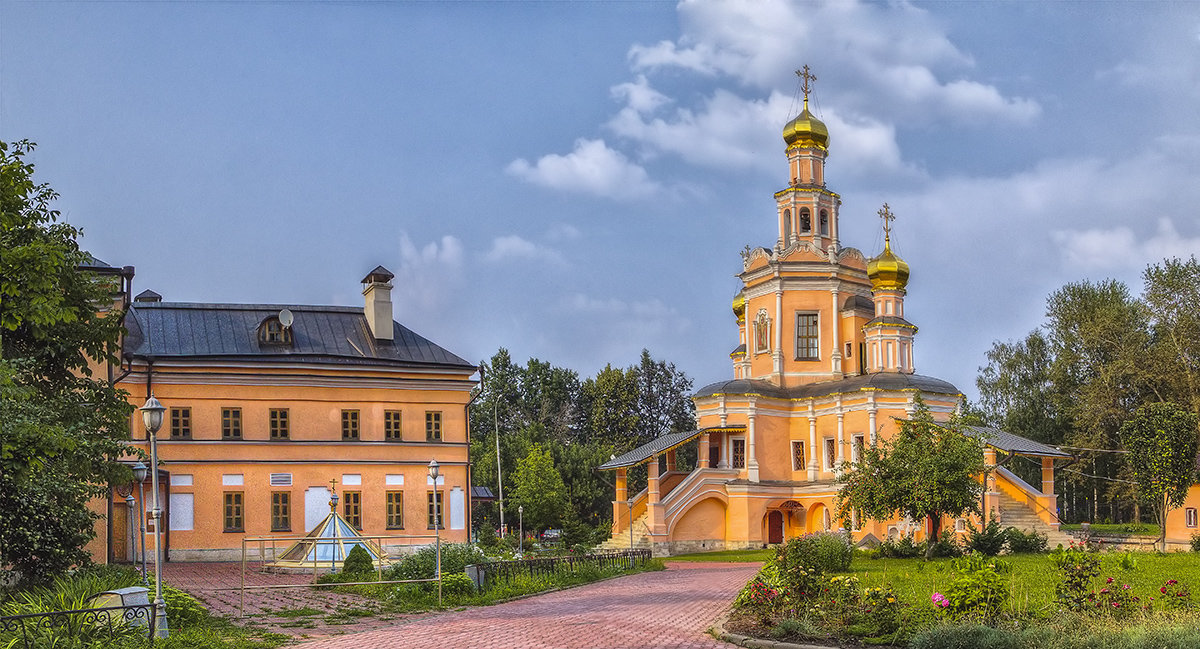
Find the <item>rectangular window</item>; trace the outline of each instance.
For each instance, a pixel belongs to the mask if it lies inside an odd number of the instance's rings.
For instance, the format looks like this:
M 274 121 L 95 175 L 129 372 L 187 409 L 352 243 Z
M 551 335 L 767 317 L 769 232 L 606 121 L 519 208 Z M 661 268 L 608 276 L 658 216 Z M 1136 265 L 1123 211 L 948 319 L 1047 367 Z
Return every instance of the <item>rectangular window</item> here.
M 442 413 L 431 411 L 426 413 L 426 437 L 427 441 L 441 441 L 442 437 Z
M 224 492 L 224 532 L 244 532 L 244 523 L 243 492 Z
M 222 408 L 221 415 L 222 439 L 227 440 L 235 440 L 242 439 L 242 413 L 240 408 Z
M 805 454 L 804 441 L 792 441 L 793 470 L 797 471 L 804 470 L 807 464 Z
M 384 425 L 385 441 L 402 441 L 401 424 L 401 411 L 395 410 L 388 410 L 384 412 Z
M 270 439 L 274 440 L 281 439 L 289 439 L 289 414 L 288 409 L 270 409 L 269 419 L 270 425 Z
M 740 469 L 741 468 L 745 468 L 746 461 L 745 444 L 745 439 L 741 438 L 734 438 L 731 440 L 732 446 L 732 468 Z
M 290 492 L 272 492 L 271 511 L 271 531 L 291 531 L 290 514 Z
M 438 529 L 444 529 L 443 518 L 444 513 L 443 504 L 443 492 L 439 491 L 427 491 L 427 520 L 429 529 L 435 529 L 435 520 Z
M 353 491 L 347 491 L 343 493 L 343 518 L 356 529 L 362 531 L 361 492 Z
M 1186 527 L 1191 528 L 1197 527 L 1197 508 L 1188 508 L 1185 510 L 1186 516 Z
M 796 329 L 796 360 L 819 360 L 818 349 L 819 345 L 818 336 L 818 314 L 812 313 L 798 313 Z
M 342 440 L 359 440 L 359 410 L 341 410 Z
M 191 417 L 190 408 L 170 408 L 170 439 L 191 439 Z
M 386 494 L 386 525 L 387 529 L 404 529 L 403 491 L 388 491 Z
M 825 470 L 830 471 L 834 469 L 834 464 L 836 460 L 836 442 L 834 438 L 826 438 L 824 441 L 825 448 L 824 459 L 824 466 Z
M 851 449 L 852 455 L 851 460 L 856 463 L 859 462 L 862 456 L 862 450 L 865 444 L 865 439 L 863 435 L 854 435 L 852 438 L 852 445 Z

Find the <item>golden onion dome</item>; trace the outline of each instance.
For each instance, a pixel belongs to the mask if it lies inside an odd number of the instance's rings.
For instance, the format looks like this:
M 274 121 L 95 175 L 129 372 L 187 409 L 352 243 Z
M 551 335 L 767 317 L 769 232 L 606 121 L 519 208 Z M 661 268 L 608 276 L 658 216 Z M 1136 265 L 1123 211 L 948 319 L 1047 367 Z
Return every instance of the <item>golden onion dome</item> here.
M 885 237 L 885 249 L 880 255 L 869 260 L 867 266 L 867 274 L 872 283 L 873 290 L 905 290 L 910 272 L 908 264 L 890 250 L 890 240 Z
M 783 129 L 783 138 L 789 147 L 793 145 L 814 147 L 822 149 L 826 149 L 828 145 L 829 134 L 826 125 L 809 111 L 806 97 L 803 109 L 799 116 L 789 122 Z
M 739 292 L 732 302 L 732 310 L 737 320 L 737 323 L 740 324 L 744 322 L 745 308 L 746 304 L 744 294 Z

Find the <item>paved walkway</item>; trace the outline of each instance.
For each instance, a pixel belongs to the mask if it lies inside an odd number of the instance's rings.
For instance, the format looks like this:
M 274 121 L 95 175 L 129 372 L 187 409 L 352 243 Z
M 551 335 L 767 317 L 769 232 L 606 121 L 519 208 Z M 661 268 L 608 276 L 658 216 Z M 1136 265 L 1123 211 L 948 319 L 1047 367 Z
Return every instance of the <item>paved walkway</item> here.
M 393 621 L 390 627 L 360 632 L 354 627 L 342 627 L 348 635 L 295 645 L 303 649 L 509 649 L 701 649 L 725 649 L 731 646 L 703 633 L 726 610 L 742 586 L 753 576 L 759 564 L 701 563 L 669 562 L 666 572 L 643 573 L 489 607 L 481 607 L 408 620 Z

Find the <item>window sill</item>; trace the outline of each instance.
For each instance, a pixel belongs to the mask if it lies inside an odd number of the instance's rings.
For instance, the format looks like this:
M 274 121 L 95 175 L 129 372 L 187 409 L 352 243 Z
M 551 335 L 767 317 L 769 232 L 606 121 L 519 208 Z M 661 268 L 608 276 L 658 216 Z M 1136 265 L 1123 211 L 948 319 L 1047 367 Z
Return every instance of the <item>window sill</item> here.
M 225 529 L 224 528 L 223 533 L 245 533 L 244 529 Z

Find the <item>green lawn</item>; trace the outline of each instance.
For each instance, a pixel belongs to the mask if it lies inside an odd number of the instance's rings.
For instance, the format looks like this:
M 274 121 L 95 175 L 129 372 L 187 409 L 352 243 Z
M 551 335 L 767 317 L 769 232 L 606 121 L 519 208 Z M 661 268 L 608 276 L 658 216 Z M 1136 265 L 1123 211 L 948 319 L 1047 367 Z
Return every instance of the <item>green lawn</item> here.
M 903 602 L 926 603 L 934 592 L 941 592 L 955 577 L 950 566 L 951 559 L 936 559 L 926 563 L 916 559 L 870 559 L 856 555 L 850 567 L 865 588 L 890 584 Z M 1200 555 L 1189 553 L 1156 554 L 1152 553 L 1132 553 L 1136 566 L 1130 570 L 1122 570 L 1117 563 L 1123 553 L 1104 553 L 1102 557 L 1100 582 L 1111 576 L 1116 584 L 1128 584 L 1136 595 L 1144 598 L 1159 595 L 1158 590 L 1168 579 L 1175 579 L 1193 588 L 1200 588 Z M 1009 580 L 1011 594 L 1010 609 L 1015 612 L 1036 614 L 1051 607 L 1059 574 L 1046 555 L 1015 555 L 1000 557 L 1012 565 L 1012 572 L 1004 577 Z
M 732 550 L 687 554 L 670 557 L 666 560 L 675 561 L 710 562 L 763 562 L 775 555 L 775 549 Z
M 1156 524 L 1145 524 L 1119 523 L 1105 524 L 1094 524 L 1090 526 L 1093 533 L 1109 535 L 1129 535 L 1159 537 L 1160 527 Z M 1062 524 L 1061 531 L 1081 531 L 1082 524 Z

